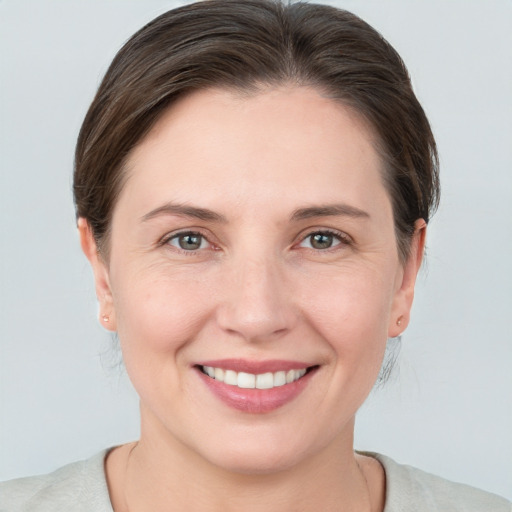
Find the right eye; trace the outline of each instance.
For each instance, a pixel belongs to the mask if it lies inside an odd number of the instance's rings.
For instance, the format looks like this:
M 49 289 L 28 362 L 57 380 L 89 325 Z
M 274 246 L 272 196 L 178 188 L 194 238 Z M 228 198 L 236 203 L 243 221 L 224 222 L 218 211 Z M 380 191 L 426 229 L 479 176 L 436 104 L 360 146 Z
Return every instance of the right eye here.
M 184 232 L 173 235 L 172 237 L 168 238 L 166 243 L 181 250 L 191 252 L 207 248 L 208 246 L 208 242 L 205 237 L 201 234 L 196 232 Z

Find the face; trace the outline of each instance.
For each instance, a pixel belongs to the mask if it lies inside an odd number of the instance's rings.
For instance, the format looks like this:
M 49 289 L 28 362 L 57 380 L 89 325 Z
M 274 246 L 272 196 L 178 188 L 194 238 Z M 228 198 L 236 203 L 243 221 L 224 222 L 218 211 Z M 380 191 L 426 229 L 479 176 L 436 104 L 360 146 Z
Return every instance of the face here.
M 307 88 L 272 89 L 246 98 L 221 90 L 198 91 L 175 104 L 131 154 L 127 167 L 127 180 L 114 210 L 108 264 L 98 259 L 85 223 L 81 224 L 83 246 L 93 265 L 102 312 L 110 317 L 107 328 L 118 331 L 127 371 L 141 399 L 142 437 L 151 437 L 221 467 L 241 472 L 263 472 L 288 468 L 310 458 L 352 448 L 353 418 L 377 378 L 388 336 L 397 336 L 407 323 L 425 230 L 417 229 L 409 262 L 399 262 L 390 198 L 383 184 L 381 162 L 373 146 L 371 133 L 353 112 Z

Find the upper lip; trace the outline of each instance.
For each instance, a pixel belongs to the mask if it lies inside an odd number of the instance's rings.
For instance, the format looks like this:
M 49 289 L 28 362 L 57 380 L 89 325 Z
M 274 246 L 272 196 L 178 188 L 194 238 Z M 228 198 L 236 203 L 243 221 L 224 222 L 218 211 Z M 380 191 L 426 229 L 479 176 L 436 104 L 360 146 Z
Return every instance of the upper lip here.
M 294 369 L 304 369 L 316 365 L 299 361 L 287 360 L 264 360 L 260 361 L 241 359 L 232 359 L 225 359 L 202 361 L 196 364 L 195 366 L 207 366 L 240 372 L 244 372 L 254 374 L 260 374 L 270 372 L 286 371 Z

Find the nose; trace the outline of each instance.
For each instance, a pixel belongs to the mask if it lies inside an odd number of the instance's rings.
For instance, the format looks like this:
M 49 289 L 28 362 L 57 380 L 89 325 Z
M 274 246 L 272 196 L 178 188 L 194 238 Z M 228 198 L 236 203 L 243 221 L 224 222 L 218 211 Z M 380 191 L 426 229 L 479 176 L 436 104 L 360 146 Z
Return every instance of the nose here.
M 261 342 L 275 339 L 287 333 L 295 324 L 297 317 L 291 298 L 291 291 L 286 284 L 283 271 L 279 269 L 277 265 L 267 260 L 260 259 L 251 261 L 244 261 L 234 267 L 230 273 L 228 281 L 224 283 L 222 295 L 224 299 L 218 309 L 217 320 L 220 327 L 231 334 L 250 342 Z

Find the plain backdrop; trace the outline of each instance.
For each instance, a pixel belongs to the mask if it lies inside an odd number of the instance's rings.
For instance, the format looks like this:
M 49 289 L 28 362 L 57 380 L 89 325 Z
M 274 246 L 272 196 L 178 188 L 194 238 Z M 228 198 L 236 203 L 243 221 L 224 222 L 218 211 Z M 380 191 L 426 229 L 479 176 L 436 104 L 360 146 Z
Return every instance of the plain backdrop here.
M 331 3 L 355 12 L 375 26 L 395 46 L 408 65 L 416 91 L 432 123 L 440 150 L 443 190 L 441 207 L 430 226 L 427 264 L 419 280 L 412 324 L 403 336 L 401 356 L 391 381 L 382 389 L 374 391 L 359 413 L 356 429 L 356 448 L 383 452 L 402 462 L 512 498 L 512 187 L 512 2 L 508 0 L 428 0 L 342 0 Z M 79 249 L 70 189 L 74 143 L 82 119 L 103 74 L 115 52 L 138 27 L 180 2 L 149 0 L 68 1 L 32 0 L 0 0 L 0 266 L 0 480 L 51 470 L 70 461 L 88 457 L 104 447 L 134 439 L 138 434 L 138 400 L 111 346 L 116 342 L 99 326 L 91 272 Z

